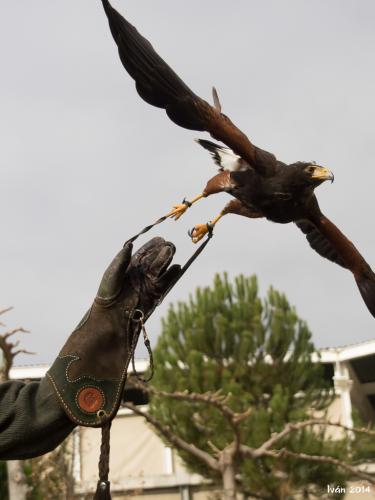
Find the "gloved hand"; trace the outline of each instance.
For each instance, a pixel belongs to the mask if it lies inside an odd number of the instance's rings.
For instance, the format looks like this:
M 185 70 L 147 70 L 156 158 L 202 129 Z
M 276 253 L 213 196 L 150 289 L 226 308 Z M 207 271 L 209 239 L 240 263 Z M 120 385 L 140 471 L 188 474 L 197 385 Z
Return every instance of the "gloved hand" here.
M 139 335 L 141 326 L 140 317 L 144 316 L 145 322 L 169 287 L 180 275 L 181 268 L 178 264 L 169 267 L 175 252 L 174 244 L 157 237 L 149 241 L 132 256 L 132 243 L 128 244 L 119 252 L 105 272 L 92 306 L 67 341 L 47 375 L 53 386 L 60 402 L 70 419 L 77 424 L 96 427 L 101 425 L 116 414 L 121 401 L 129 363 Z

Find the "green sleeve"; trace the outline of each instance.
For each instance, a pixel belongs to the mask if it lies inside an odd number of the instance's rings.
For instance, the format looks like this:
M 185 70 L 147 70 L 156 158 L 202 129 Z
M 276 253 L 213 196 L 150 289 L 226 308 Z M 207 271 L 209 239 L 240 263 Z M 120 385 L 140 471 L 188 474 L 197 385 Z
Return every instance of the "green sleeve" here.
M 45 378 L 38 382 L 31 382 L 26 384 L 20 381 L 10 381 L 0 384 L 0 459 L 6 460 L 13 459 L 25 459 L 41 455 L 53 449 L 66 438 L 75 426 L 68 418 L 58 403 L 51 384 Z

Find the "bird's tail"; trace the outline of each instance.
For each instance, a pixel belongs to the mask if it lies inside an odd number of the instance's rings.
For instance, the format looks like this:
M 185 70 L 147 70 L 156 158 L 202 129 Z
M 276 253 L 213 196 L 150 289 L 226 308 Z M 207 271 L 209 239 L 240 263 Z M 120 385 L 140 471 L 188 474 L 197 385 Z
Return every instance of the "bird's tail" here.
M 356 282 L 362 297 L 367 307 L 371 314 L 375 317 L 375 275 L 370 269 L 369 272 L 365 274 L 361 274 L 360 276 L 356 277 Z
M 243 160 L 237 155 L 229 148 L 220 145 L 208 140 L 200 139 L 196 139 L 196 142 L 204 148 L 209 151 L 214 160 L 215 163 L 219 166 L 220 170 L 224 170 L 235 171 L 239 170 L 242 166 Z

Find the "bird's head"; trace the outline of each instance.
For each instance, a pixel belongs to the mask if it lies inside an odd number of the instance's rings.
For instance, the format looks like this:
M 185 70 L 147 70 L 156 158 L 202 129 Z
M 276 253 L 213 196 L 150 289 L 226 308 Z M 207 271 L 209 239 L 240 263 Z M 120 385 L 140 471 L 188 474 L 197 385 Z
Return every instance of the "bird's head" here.
M 324 167 L 318 165 L 313 162 L 310 163 L 306 162 L 299 162 L 293 165 L 293 166 L 298 174 L 299 182 L 303 183 L 306 187 L 308 186 L 313 189 L 314 189 L 318 186 L 325 181 L 330 180 L 332 183 L 334 180 L 334 175 L 328 168 Z

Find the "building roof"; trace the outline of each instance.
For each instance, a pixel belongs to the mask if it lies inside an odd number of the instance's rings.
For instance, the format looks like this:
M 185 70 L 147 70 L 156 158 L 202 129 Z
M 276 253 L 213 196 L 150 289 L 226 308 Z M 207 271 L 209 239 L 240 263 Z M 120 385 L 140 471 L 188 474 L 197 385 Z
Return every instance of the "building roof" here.
M 350 344 L 340 347 L 318 349 L 321 356 L 321 361 L 325 363 L 328 362 L 345 361 L 349 361 L 353 359 L 373 355 L 375 355 L 375 339 L 359 343 Z
M 10 371 L 10 379 L 17 380 L 31 380 L 39 379 L 43 378 L 51 365 L 46 363 L 42 364 L 22 365 L 12 367 Z M 135 361 L 135 367 L 137 372 L 141 373 L 145 372 L 149 365 L 149 361 L 145 359 L 139 359 Z M 134 373 L 131 364 L 130 364 L 128 369 L 128 373 Z

